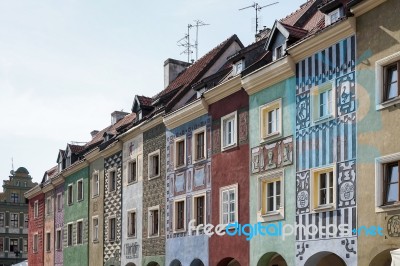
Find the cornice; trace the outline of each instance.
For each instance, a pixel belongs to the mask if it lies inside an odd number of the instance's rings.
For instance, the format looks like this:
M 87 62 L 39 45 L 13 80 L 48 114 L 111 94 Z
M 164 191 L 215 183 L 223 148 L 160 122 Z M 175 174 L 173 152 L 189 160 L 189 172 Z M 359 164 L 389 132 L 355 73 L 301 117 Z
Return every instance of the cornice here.
M 119 139 L 123 142 L 124 142 L 133 138 L 142 133 L 141 126 L 142 125 L 138 125 L 134 127 L 125 132 L 116 138 Z
M 25 198 L 30 199 L 42 193 L 42 191 L 40 185 L 37 185 L 28 191 L 24 193 Z
M 64 176 L 63 176 L 60 174 L 58 175 L 51 180 L 51 184 L 52 183 L 54 187 L 56 187 L 63 183 L 64 181 Z
M 205 92 L 203 95 L 207 104 L 210 105 L 236 92 L 241 90 L 241 84 L 240 79 L 241 79 L 240 75 L 237 75 L 232 78 L 224 82 Z
M 263 67 L 258 69 L 242 78 L 242 85 L 246 92 L 251 95 L 282 81 L 295 75 L 295 64 L 290 56 L 286 56 Z
M 385 0 L 365 0 L 367 1 L 363 1 L 360 3 L 351 8 L 350 9 L 351 13 L 353 13 L 356 17 L 360 16 L 373 9 L 379 5 L 387 1 Z
M 43 185 L 42 192 L 42 193 L 46 193 L 54 189 L 54 185 L 51 183 L 46 184 L 44 187 Z
M 350 17 L 336 24 L 335 24 L 320 32 L 318 32 L 312 36 L 292 46 L 287 49 L 288 52 L 292 57 L 295 63 L 296 63 L 312 55 L 317 52 L 326 48 L 333 44 L 334 44 L 345 38 L 355 34 L 356 30 L 356 21 L 354 17 Z
M 69 176 L 79 171 L 80 170 L 84 169 L 85 167 L 89 166 L 89 163 L 84 159 L 78 162 L 78 163 L 74 165 L 70 168 L 68 168 L 62 172 L 62 175 L 65 177 Z
M 108 146 L 105 150 L 101 151 L 101 156 L 105 158 L 119 151 L 120 150 L 122 150 L 122 142 L 119 141 L 119 139 Z
M 172 129 L 177 127 L 183 124 L 193 120 L 205 114 L 207 114 L 208 110 L 208 106 L 204 99 L 200 98 L 193 102 L 188 105 L 187 105 L 182 108 L 177 110 L 170 114 L 164 117 L 163 121 L 165 125 L 168 129 Z
M 97 159 L 101 156 L 101 153 L 99 147 L 98 147 L 94 149 L 85 154 L 84 153 L 84 158 L 90 163 L 91 163 Z
M 140 128 L 140 130 L 143 132 L 148 130 L 162 123 L 163 123 L 163 118 L 161 114 L 158 114 L 158 115 L 151 120 L 150 119 L 147 123 L 145 122 Z

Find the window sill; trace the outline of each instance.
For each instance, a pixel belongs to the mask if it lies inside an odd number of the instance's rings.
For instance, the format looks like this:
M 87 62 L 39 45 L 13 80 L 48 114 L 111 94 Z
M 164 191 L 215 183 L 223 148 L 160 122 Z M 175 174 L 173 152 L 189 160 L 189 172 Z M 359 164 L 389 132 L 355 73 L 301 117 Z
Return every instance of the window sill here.
M 177 234 L 186 232 L 186 229 L 177 229 L 172 232 L 175 234 Z
M 381 103 L 377 105 L 376 106 L 376 110 L 379 111 L 386 109 L 390 107 L 395 106 L 398 104 L 400 104 L 400 96 L 398 96 L 394 98 Z
M 224 145 L 221 149 L 222 151 L 226 151 L 233 148 L 237 147 L 237 143 L 235 143 L 225 146 Z
M 313 125 L 319 124 L 322 123 L 327 122 L 334 119 L 335 117 L 334 115 L 331 115 L 327 116 L 321 117 L 313 121 Z
M 158 238 L 159 237 L 158 233 L 157 235 L 149 235 L 148 238 Z
M 277 131 L 272 133 L 266 135 L 266 136 L 261 139 L 260 143 L 262 143 L 276 138 L 281 137 L 282 133 L 281 135 L 281 131 Z
M 153 176 L 148 178 L 148 180 L 152 180 L 160 177 L 162 175 L 156 175 L 158 176 Z
M 282 220 L 284 219 L 284 210 L 285 209 L 281 208 L 277 211 L 269 212 L 262 214 L 260 213 L 262 212 L 258 212 L 258 222 L 269 222 L 273 221 Z
M 206 157 L 202 157 L 204 158 L 198 158 L 200 159 L 193 160 L 193 164 L 199 163 L 205 161 L 206 159 Z
M 85 200 L 83 199 L 78 199 L 77 202 L 81 202 Z
M 99 194 L 95 194 L 97 195 L 93 195 L 92 198 L 92 199 L 100 197 L 99 196 Z
M 333 210 L 335 209 L 334 205 L 328 204 L 326 205 L 322 205 L 315 208 L 313 210 L 314 213 L 319 212 L 327 211 L 329 210 Z
M 138 237 L 135 235 L 131 235 L 127 236 L 128 241 L 130 239 L 135 239 Z
M 386 212 L 394 210 L 399 210 L 400 208 L 400 202 L 396 202 L 396 203 L 388 205 L 384 205 L 376 207 L 376 208 L 375 212 L 378 213 Z
M 66 205 L 71 206 L 73 205 L 73 203 L 69 203 Z
M 184 164 L 174 167 L 174 170 L 178 170 L 186 167 L 186 164 Z
M 137 178 L 136 180 L 131 181 L 129 182 L 128 180 L 127 186 L 128 186 L 138 183 L 138 182 Z
M 92 243 L 97 244 L 99 243 L 99 240 L 97 239 L 95 240 L 93 240 Z

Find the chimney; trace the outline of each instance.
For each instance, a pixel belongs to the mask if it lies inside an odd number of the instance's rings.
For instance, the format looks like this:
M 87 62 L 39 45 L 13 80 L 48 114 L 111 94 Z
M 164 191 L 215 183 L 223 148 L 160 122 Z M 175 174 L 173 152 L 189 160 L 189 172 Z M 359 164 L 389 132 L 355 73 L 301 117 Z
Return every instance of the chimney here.
M 271 33 L 271 29 L 266 27 L 265 25 L 264 28 L 258 32 L 255 36 L 256 38 L 256 42 L 268 37 L 269 37 L 270 33 Z
M 93 138 L 100 132 L 97 130 L 92 130 L 94 131 L 90 132 L 92 138 Z
M 113 125 L 119 121 L 127 115 L 130 114 L 125 112 L 119 111 L 113 111 L 115 112 L 111 113 L 111 124 Z
M 165 88 L 183 71 L 189 66 L 191 65 L 190 63 L 177 60 L 169 58 L 164 63 L 164 88 Z

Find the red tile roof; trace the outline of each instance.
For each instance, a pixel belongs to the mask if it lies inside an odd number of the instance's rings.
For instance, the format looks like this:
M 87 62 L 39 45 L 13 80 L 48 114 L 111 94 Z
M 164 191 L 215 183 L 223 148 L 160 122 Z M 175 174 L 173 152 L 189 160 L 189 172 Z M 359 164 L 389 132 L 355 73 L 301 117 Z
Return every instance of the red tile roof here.
M 325 16 L 322 12 L 318 11 L 319 12 L 316 12 L 304 26 L 304 29 L 308 30 L 309 32 L 313 32 L 315 31 L 323 28 L 325 24 Z
M 85 146 L 70 144 L 68 144 L 71 151 L 71 152 L 76 154 L 79 153 L 85 149 Z
M 298 39 L 300 39 L 306 36 L 308 32 L 307 30 L 297 27 L 289 25 L 282 23 L 281 23 L 285 28 L 289 32 L 290 36 L 294 37 Z
M 50 169 L 46 171 L 46 173 L 49 179 L 50 179 L 57 175 L 58 171 L 58 167 L 57 165 L 55 166 Z
M 236 40 L 236 41 L 240 42 L 236 35 L 232 35 L 232 36 L 217 46 L 209 52 L 203 56 L 185 70 L 162 91 L 152 99 L 155 99 L 179 89 L 184 88 L 200 78 L 207 70 L 208 67 L 213 63 L 215 59 L 224 49 L 226 47 Z
M 295 25 L 296 23 L 305 13 L 313 4 L 316 1 L 314 0 L 308 0 L 307 2 L 300 6 L 300 8 L 294 12 L 279 21 L 281 22 L 288 25 Z
M 138 99 L 141 106 L 151 106 L 152 100 L 152 98 L 144 96 L 137 96 Z

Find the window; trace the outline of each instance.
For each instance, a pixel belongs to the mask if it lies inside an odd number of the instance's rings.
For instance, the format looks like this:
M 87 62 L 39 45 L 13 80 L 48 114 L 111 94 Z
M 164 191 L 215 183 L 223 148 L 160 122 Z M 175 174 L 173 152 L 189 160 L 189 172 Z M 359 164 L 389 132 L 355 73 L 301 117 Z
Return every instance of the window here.
M 235 72 L 236 74 L 240 74 L 242 72 L 244 64 L 243 65 L 243 60 L 240 61 L 235 64 Z
M 60 193 L 58 194 L 57 195 L 57 210 L 60 211 L 62 210 L 63 206 L 63 201 L 62 194 Z
M 220 223 L 226 225 L 232 223 L 233 223 L 238 220 L 237 201 L 237 184 L 231 186 L 220 188 Z
M 195 225 L 197 226 L 206 224 L 205 215 L 206 212 L 205 211 L 206 206 L 205 203 L 205 195 L 199 195 L 193 197 L 193 212 L 194 218 L 196 221 Z
M 281 130 L 282 120 L 281 122 L 282 114 L 282 110 L 281 105 L 282 101 L 283 100 L 279 99 L 267 104 L 260 107 L 260 132 L 262 140 L 263 141 L 267 138 L 279 135 L 281 134 Z
M 314 210 L 326 209 L 330 209 L 335 207 L 336 190 L 335 185 L 336 187 L 335 172 L 333 167 L 324 168 L 312 170 L 312 206 Z
M 134 161 L 130 161 L 128 164 L 128 183 L 132 183 L 137 181 L 137 164 L 135 159 Z
M 37 199 L 34 203 L 34 218 L 37 218 L 39 216 L 38 212 L 39 214 L 39 209 L 38 202 Z
M 332 89 L 333 83 L 329 82 L 320 86 L 313 88 L 311 94 L 312 94 L 313 122 L 317 122 L 334 117 L 335 115 L 335 110 L 336 106 L 334 101 L 335 97 L 334 89 Z
M 221 132 L 222 132 L 221 136 L 222 140 L 221 139 L 222 145 L 222 150 L 227 149 L 233 147 L 237 145 L 237 143 L 236 138 L 237 140 L 236 130 L 237 126 L 236 125 L 237 117 L 237 113 L 235 112 L 221 118 Z
M 284 170 L 276 170 L 274 171 L 270 171 L 264 174 L 258 178 L 259 195 L 258 198 L 259 205 L 258 206 L 259 210 L 257 216 L 258 222 L 267 222 L 284 219 L 284 202 L 283 204 L 284 196 Z
M 73 203 L 73 187 L 71 183 L 68 187 L 67 199 L 68 205 L 72 205 Z
M 399 79 L 400 71 L 399 73 L 400 65 L 400 61 L 396 62 L 384 67 L 384 101 L 387 101 L 395 98 L 399 96 Z
M 56 250 L 60 251 L 62 248 L 62 235 L 61 231 L 62 233 L 61 229 L 57 229 L 56 232 Z
M 83 180 L 79 180 L 77 183 L 77 201 L 82 201 L 83 199 L 83 192 L 84 194 L 83 187 Z
M 158 151 L 153 152 L 148 155 L 148 169 L 149 179 L 158 177 L 159 175 L 160 177 L 160 150 L 156 150 Z
M 136 213 L 135 211 L 131 211 L 129 212 L 128 213 L 128 237 L 135 237 L 136 235 Z
M 13 253 L 20 250 L 19 249 L 18 239 L 10 239 L 9 250 L 10 253 Z
M 71 223 L 67 225 L 67 244 L 68 246 L 72 246 L 73 244 L 73 224 Z
M 26 253 L 28 252 L 28 239 L 24 238 L 23 241 L 23 252 Z
M 28 228 L 29 226 L 29 218 L 28 214 L 24 214 L 24 228 Z
M 109 221 L 109 235 L 108 237 L 109 241 L 115 241 L 116 237 L 116 218 L 110 218 Z
M 77 244 L 83 244 L 83 221 L 78 221 L 77 224 Z
M 19 226 L 19 214 L 17 213 L 10 213 L 10 227 L 13 228 L 18 228 Z
M 384 205 L 391 205 L 400 202 L 399 193 L 399 183 L 400 185 L 399 178 L 399 163 L 397 160 L 397 162 L 385 164 L 384 166 L 383 189 L 383 201 Z
M 46 200 L 46 215 L 50 215 L 51 214 L 52 206 L 51 207 L 52 203 L 51 205 L 52 202 L 51 197 L 48 197 Z
M 186 153 L 185 148 L 185 142 L 186 144 L 185 136 L 181 137 L 179 137 L 175 139 L 175 168 L 177 168 L 181 167 L 185 165 L 185 157 Z
M 50 232 L 46 232 L 46 252 L 50 252 L 51 248 L 50 249 L 51 241 L 51 234 Z
M 336 9 L 326 15 L 325 16 L 325 26 L 327 26 L 334 23 L 340 19 L 341 15 L 341 9 L 339 8 Z
M 148 233 L 149 237 L 151 237 L 158 236 L 159 232 L 159 211 L 158 207 L 154 207 L 149 209 L 148 226 Z
M 93 242 L 97 242 L 98 241 L 99 231 L 99 221 L 97 217 L 93 217 L 95 218 L 92 218 L 92 231 L 93 229 L 92 236 L 93 234 L 92 239 Z
M 19 201 L 19 195 L 16 193 L 11 193 L 11 202 L 14 203 L 18 203 Z
M 399 73 L 400 65 L 400 52 L 397 52 L 380 60 L 376 61 L 376 74 L 376 109 L 380 110 L 398 103 L 400 102 L 400 88 L 399 84 L 400 72 Z
M 279 46 L 275 48 L 277 49 L 275 51 L 276 55 L 276 59 L 278 59 L 282 57 L 283 55 L 283 46 Z
M 4 227 L 5 225 L 5 218 L 4 213 L 0 213 L 0 227 Z
M 2 237 L 0 237 L 0 252 L 4 252 L 4 238 Z
M 109 176 L 108 178 L 109 182 L 108 186 L 109 186 L 108 190 L 109 192 L 113 192 L 116 191 L 116 172 L 115 170 L 111 170 L 110 172 L 109 170 Z
M 185 220 L 186 216 L 185 207 L 185 199 L 180 199 L 182 200 L 176 200 L 174 204 L 174 231 L 180 231 L 185 230 Z
M 194 139 L 193 144 L 193 153 L 194 161 L 198 161 L 202 160 L 206 158 L 206 127 L 201 127 L 203 128 L 198 129 L 193 132 Z
M 92 176 L 92 196 L 94 197 L 99 195 L 99 174 L 98 172 L 94 172 Z
M 34 234 L 33 239 L 33 250 L 32 248 L 33 253 L 37 253 L 38 251 L 38 234 Z
M 263 184 L 263 213 L 269 213 L 278 211 L 281 205 L 281 181 L 279 180 L 275 180 L 277 181 L 265 182 Z

